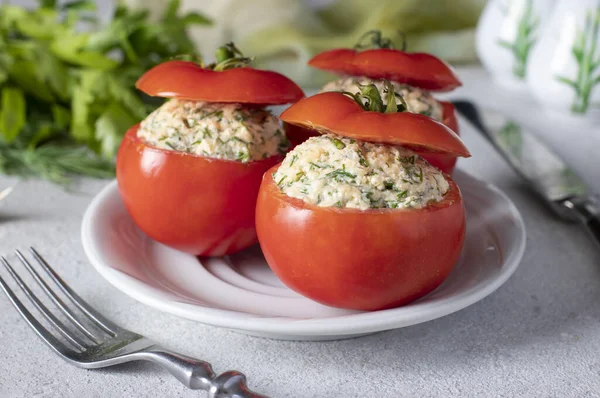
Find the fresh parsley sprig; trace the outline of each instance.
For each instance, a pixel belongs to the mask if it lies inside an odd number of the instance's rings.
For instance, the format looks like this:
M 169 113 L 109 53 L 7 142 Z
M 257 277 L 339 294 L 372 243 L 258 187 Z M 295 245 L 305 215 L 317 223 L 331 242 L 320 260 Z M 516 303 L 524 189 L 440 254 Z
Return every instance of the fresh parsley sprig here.
M 359 83 L 355 83 L 359 89 L 359 93 L 343 92 L 343 93 L 351 98 L 363 108 L 364 110 L 382 113 L 394 113 L 407 111 L 407 105 L 401 94 L 394 91 L 393 85 L 389 80 L 382 79 L 384 84 L 384 91 L 387 95 L 387 103 L 384 102 L 377 87 L 373 82 L 365 85 Z
M 229 42 L 217 49 L 215 54 L 216 58 L 216 63 L 211 64 L 207 67 L 216 71 L 223 71 L 229 69 L 242 67 L 250 65 L 254 59 L 253 57 L 245 57 L 241 51 L 237 48 L 233 42 Z
M 135 82 L 146 70 L 163 61 L 183 53 L 199 57 L 186 31 L 189 26 L 211 23 L 205 16 L 196 13 L 178 14 L 180 0 L 170 0 L 162 17 L 157 21 L 150 21 L 147 10 L 135 10 L 119 4 L 110 23 L 100 26 L 94 15 L 95 3 L 90 0 L 80 0 L 61 5 L 56 0 L 38 0 L 39 7 L 33 10 L 11 5 L 0 5 L 0 172 L 17 175 L 43 177 L 62 184 L 68 182 L 70 174 L 100 177 L 113 175 L 115 155 L 122 136 L 130 126 L 140 121 L 161 102 L 135 91 Z

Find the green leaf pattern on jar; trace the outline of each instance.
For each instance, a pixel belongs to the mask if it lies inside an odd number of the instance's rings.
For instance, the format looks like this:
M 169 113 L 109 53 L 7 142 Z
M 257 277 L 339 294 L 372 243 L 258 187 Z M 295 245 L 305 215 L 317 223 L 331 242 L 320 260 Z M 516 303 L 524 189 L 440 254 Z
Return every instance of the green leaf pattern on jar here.
M 598 43 L 600 36 L 600 5 L 594 10 L 587 11 L 583 28 L 578 30 L 572 49 L 571 53 L 576 63 L 577 69 L 576 77 L 572 78 L 560 75 L 556 76 L 557 80 L 567 85 L 573 89 L 575 94 L 575 98 L 571 108 L 572 113 L 582 114 L 586 113 L 591 105 L 590 100 L 592 93 L 596 86 L 600 85 L 600 50 Z

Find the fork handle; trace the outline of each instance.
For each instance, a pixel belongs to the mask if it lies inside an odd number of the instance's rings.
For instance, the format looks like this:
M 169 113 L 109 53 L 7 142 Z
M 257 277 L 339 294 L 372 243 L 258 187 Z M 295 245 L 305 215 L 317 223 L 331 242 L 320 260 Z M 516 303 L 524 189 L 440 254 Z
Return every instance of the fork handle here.
M 237 371 L 227 371 L 217 376 L 208 362 L 202 361 L 170 351 L 158 346 L 154 346 L 147 350 L 138 353 L 139 359 L 146 360 L 159 364 L 167 370 L 176 378 L 187 387 L 191 389 L 200 389 L 208 392 L 208 398 L 269 398 L 263 395 L 255 393 L 249 390 L 246 384 L 246 379 L 245 375 Z

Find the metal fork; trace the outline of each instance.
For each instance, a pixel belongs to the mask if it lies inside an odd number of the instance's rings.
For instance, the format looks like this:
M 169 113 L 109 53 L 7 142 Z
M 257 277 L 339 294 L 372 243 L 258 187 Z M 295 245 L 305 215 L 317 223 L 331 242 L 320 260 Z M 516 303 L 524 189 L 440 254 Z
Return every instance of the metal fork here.
M 16 255 L 34 279 L 58 310 L 53 312 L 43 303 L 14 270 L 5 257 L 1 257 L 1 261 L 8 272 L 52 329 L 45 327 L 26 307 L 0 276 L 0 285 L 15 307 L 44 342 L 61 357 L 75 366 L 88 369 L 102 368 L 132 361 L 143 360 L 154 362 L 162 366 L 188 388 L 208 391 L 208 398 L 260 398 L 265 396 L 251 392 L 246 385 L 246 378 L 242 373 L 235 371 L 228 371 L 216 376 L 209 363 L 201 361 L 166 350 L 148 338 L 120 327 L 108 320 L 90 306 L 71 289 L 58 275 L 32 246 L 30 252 L 47 276 L 74 305 L 69 307 L 48 284 L 21 252 L 17 250 Z M 57 317 L 58 312 L 69 321 L 64 323 Z

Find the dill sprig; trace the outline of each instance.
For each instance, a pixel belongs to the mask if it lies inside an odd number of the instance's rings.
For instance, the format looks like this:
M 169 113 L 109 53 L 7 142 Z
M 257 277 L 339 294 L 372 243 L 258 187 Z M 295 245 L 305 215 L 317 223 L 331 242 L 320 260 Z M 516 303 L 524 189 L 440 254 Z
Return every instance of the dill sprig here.
M 570 86 L 575 92 L 575 99 L 571 108 L 572 112 L 584 114 L 590 106 L 590 98 L 594 87 L 600 84 L 600 55 L 596 56 L 598 45 L 598 39 L 600 32 L 600 7 L 597 7 L 594 12 L 588 11 L 586 17 L 583 30 L 578 31 L 572 50 L 572 54 L 577 64 L 577 74 L 576 79 L 572 79 L 562 76 L 556 76 L 557 80 Z
M 512 52 L 514 59 L 513 73 L 518 79 L 523 79 L 526 74 L 526 66 L 530 51 L 536 40 L 535 33 L 540 21 L 535 15 L 533 8 L 533 0 L 526 0 L 526 4 L 523 13 L 518 22 L 516 39 L 512 43 L 505 40 L 499 40 L 497 44 Z
M 76 175 L 83 175 L 96 178 L 112 178 L 114 174 L 114 163 L 110 161 L 100 157 L 87 148 L 76 144 L 47 144 L 34 148 L 25 149 L 12 147 L 7 145 L 0 145 L 0 173 L 25 177 L 41 177 L 59 185 L 68 186 L 73 182 L 72 177 Z

